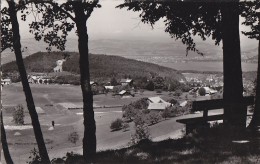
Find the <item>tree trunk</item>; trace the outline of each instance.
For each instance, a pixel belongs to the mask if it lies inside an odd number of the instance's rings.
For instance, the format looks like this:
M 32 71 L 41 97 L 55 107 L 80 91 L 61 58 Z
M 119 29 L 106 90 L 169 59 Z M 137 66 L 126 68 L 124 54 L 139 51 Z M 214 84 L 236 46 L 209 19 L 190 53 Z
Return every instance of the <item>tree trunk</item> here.
M 83 100 L 83 108 L 84 126 L 83 151 L 83 156 L 86 161 L 90 162 L 93 160 L 96 153 L 96 126 L 94 117 L 93 102 L 93 94 L 91 90 L 90 80 L 89 63 L 88 42 L 88 38 L 86 22 L 87 19 L 85 15 L 83 7 L 81 2 L 74 4 L 75 19 L 78 35 L 78 47 L 80 56 L 79 61 L 80 70 L 81 78 L 80 77 Z
M 257 42 L 259 43 L 258 46 L 258 64 L 257 75 L 256 92 L 255 96 L 254 111 L 251 122 L 250 123 L 249 128 L 254 128 L 252 129 L 258 128 L 259 125 L 260 127 L 260 40 Z
M 224 85 L 224 89 L 223 98 L 225 103 L 230 106 L 224 108 L 224 124 L 236 128 L 246 128 L 246 107 L 238 104 L 242 101 L 243 97 L 243 84 L 242 79 L 241 56 L 240 44 L 239 27 L 239 0 L 234 0 L 231 2 L 227 2 L 223 3 L 221 10 L 222 18 L 222 23 L 223 31 L 222 29 L 223 39 L 223 63 Z
M 14 0 L 9 0 L 8 2 L 9 8 L 9 12 L 12 25 L 13 39 L 13 46 L 16 58 L 16 61 L 21 78 L 22 83 L 24 92 L 25 94 L 27 105 L 31 119 L 34 132 L 37 143 L 38 144 L 39 154 L 43 163 L 50 163 L 50 159 L 49 158 L 41 129 L 41 127 L 38 119 L 38 115 L 36 111 L 33 98 L 30 87 L 28 82 L 27 75 L 22 56 L 21 47 L 19 25 L 17 18 L 17 12 L 16 14 L 15 4 Z
M 5 130 L 4 127 L 2 112 L 1 113 L 1 141 L 3 149 L 5 160 L 7 164 L 13 164 L 13 161 L 10 154 L 7 141 L 6 136 Z

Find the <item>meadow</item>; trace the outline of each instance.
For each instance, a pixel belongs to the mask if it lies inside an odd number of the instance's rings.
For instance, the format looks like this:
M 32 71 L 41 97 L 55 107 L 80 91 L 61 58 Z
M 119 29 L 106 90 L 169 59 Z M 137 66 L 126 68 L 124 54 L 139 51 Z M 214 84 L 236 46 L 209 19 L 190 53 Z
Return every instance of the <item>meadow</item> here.
M 82 154 L 83 121 L 82 113 L 82 109 L 70 110 L 63 107 L 60 103 L 71 103 L 79 107 L 82 107 L 82 102 L 80 86 L 66 85 L 31 85 L 36 107 L 40 107 L 44 110 L 45 114 L 38 114 L 47 148 L 51 158 L 65 156 L 67 152 L 72 152 Z M 6 108 L 3 112 L 9 148 L 15 163 L 22 164 L 29 160 L 30 151 L 37 147 L 31 125 L 30 117 L 26 108 L 25 99 L 22 91 L 22 87 L 20 83 L 16 83 L 3 87 L 3 104 Z M 97 147 L 98 151 L 104 150 L 121 148 L 127 146 L 132 134 L 134 133 L 134 123 L 130 123 L 130 129 L 124 132 L 120 131 L 111 132 L 110 123 L 116 119 L 122 117 L 121 107 L 110 107 L 113 106 L 121 106 L 144 97 L 156 96 L 156 92 L 145 91 L 141 94 L 136 94 L 135 97 L 122 99 L 119 97 L 115 97 L 110 94 L 94 95 L 94 106 L 100 106 L 103 108 L 94 108 L 97 131 Z M 151 131 L 152 140 L 158 141 L 169 138 L 174 138 L 182 135 L 181 131 L 183 125 L 176 123 L 176 118 L 172 118 L 149 127 Z M 15 106 L 22 103 L 25 108 L 25 128 L 21 129 L 14 124 L 12 116 L 12 111 L 8 110 L 11 106 Z M 79 140 L 75 144 L 68 141 L 68 135 L 73 132 L 77 132 L 79 135 Z M 170 97 L 168 92 L 164 92 L 159 95 L 166 99 Z M 54 130 L 49 130 L 52 121 L 55 121 L 55 125 Z M 15 135 L 18 131 L 21 135 Z M 111 108 L 104 108 L 104 106 L 109 107 Z

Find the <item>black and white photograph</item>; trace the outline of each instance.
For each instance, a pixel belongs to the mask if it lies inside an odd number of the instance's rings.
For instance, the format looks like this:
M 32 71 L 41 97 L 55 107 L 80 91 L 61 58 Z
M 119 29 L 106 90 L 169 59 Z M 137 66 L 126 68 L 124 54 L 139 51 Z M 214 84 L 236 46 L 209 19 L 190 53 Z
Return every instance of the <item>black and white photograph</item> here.
M 260 0 L 254 0 L 0 0 L 1 17 L 0 40 L 0 74 L 1 88 L 0 93 L 1 107 L 0 123 L 1 129 L 0 164 L 154 164 L 245 164 L 260 164 Z

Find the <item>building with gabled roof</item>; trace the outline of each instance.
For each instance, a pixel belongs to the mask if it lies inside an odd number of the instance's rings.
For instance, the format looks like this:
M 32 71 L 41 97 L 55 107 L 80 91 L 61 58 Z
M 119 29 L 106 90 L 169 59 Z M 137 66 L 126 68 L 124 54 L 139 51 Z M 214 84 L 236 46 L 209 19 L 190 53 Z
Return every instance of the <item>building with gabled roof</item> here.
M 156 97 L 152 97 L 148 98 L 149 106 L 148 104 L 148 109 L 151 110 L 163 110 L 168 107 L 171 106 L 171 103 L 169 103 L 162 99 L 161 97 L 157 96 Z

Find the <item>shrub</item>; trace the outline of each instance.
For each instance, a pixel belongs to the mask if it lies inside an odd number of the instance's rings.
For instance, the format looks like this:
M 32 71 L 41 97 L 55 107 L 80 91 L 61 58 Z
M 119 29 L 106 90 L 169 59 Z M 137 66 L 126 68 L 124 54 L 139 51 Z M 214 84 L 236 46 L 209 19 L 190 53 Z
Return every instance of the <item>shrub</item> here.
M 15 111 L 13 113 L 13 120 L 15 123 L 15 124 L 19 125 L 23 125 L 24 123 L 24 116 L 25 118 L 24 113 L 24 109 L 22 105 L 19 105 L 15 107 Z
M 116 120 L 111 122 L 110 129 L 113 131 L 122 129 L 123 125 L 123 123 L 122 119 L 118 119 L 120 118 L 116 119 Z
M 138 144 L 140 141 L 145 140 L 149 140 L 151 139 L 150 135 L 150 131 L 147 125 L 145 124 L 141 125 L 139 125 L 135 126 L 135 134 L 133 135 L 131 135 L 131 139 L 129 144 L 132 145 Z
M 175 96 L 179 96 L 178 97 L 182 95 L 182 91 L 180 90 L 176 90 L 173 95 Z
M 161 119 L 162 118 L 160 113 L 151 112 L 151 113 L 147 115 L 147 119 L 151 125 L 153 125 L 159 122 Z
M 30 155 L 29 158 L 31 160 L 26 163 L 30 164 L 40 164 L 42 162 L 41 159 L 41 158 L 37 149 L 36 148 L 32 148 L 34 149 L 30 151 Z
M 199 95 L 201 96 L 205 96 L 206 95 L 206 91 L 205 88 L 200 88 L 198 91 Z
M 147 122 L 146 117 L 144 114 L 140 113 L 141 114 L 136 115 L 134 119 L 135 126 L 142 125 L 146 124 L 147 123 L 146 120 Z
M 170 116 L 171 118 L 171 111 L 170 107 L 167 107 L 161 114 L 161 116 L 165 119 L 169 118 Z
M 68 137 L 68 141 L 70 141 L 72 143 L 76 144 L 79 139 L 79 136 L 77 132 L 73 132 L 69 134 Z
M 123 118 L 124 116 L 127 120 L 132 121 L 134 119 L 138 112 L 137 108 L 136 110 L 132 105 L 124 105 L 122 109 L 123 113 Z
M 169 100 L 168 101 L 168 102 L 174 105 L 178 104 L 178 101 L 175 99 L 171 99 Z
M 130 104 L 132 104 L 134 108 L 139 109 L 147 109 L 149 105 L 148 100 L 148 98 L 142 98 L 132 103 Z
M 130 127 L 128 123 L 123 123 L 122 127 L 123 131 L 128 131 L 126 130 Z

